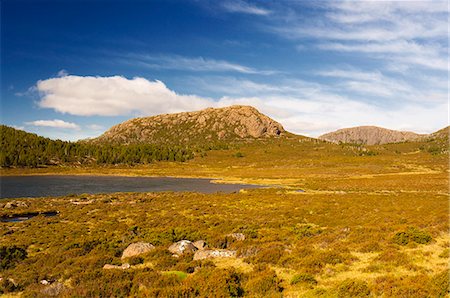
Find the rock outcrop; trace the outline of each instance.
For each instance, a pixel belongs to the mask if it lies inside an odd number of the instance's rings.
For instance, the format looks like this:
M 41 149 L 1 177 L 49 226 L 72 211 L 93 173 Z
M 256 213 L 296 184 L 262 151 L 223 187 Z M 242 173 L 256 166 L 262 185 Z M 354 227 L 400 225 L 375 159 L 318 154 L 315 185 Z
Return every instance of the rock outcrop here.
M 114 269 L 125 270 L 130 268 L 131 267 L 129 263 L 125 263 L 121 265 L 104 264 L 103 269 L 108 270 Z
M 232 258 L 236 257 L 236 253 L 237 254 L 235 250 L 217 249 L 215 250 L 200 250 L 195 252 L 193 259 L 196 260 L 200 260 L 212 258 Z
M 172 244 L 168 249 L 169 251 L 175 255 L 179 256 L 188 253 L 193 253 L 198 250 L 197 249 L 191 241 L 187 240 L 182 240 Z
M 210 108 L 195 112 L 187 112 L 172 114 L 167 114 L 150 117 L 132 119 L 112 127 L 98 138 L 90 140 L 90 142 L 99 143 L 109 143 L 128 144 L 137 143 L 160 144 L 182 144 L 208 141 L 209 140 L 227 140 L 253 138 L 257 138 L 276 137 L 286 132 L 281 124 L 262 114 L 257 110 L 250 106 L 241 106 L 237 105 L 223 108 Z
M 411 141 L 420 140 L 428 135 L 422 135 L 411 132 L 405 131 L 400 131 L 392 130 L 374 126 L 360 126 L 358 127 L 348 128 L 342 129 L 322 135 L 318 138 L 320 139 L 336 143 L 354 143 L 368 145 L 383 144 L 390 143 L 394 143 L 407 141 Z
M 152 244 L 144 242 L 136 242 L 138 243 L 133 243 L 131 244 L 124 250 L 121 258 L 123 259 L 128 258 L 142 254 L 146 253 L 156 248 L 152 245 Z
M 193 245 L 199 250 L 203 250 L 207 248 L 208 247 L 207 243 L 203 240 L 198 240 L 194 242 L 193 241 Z

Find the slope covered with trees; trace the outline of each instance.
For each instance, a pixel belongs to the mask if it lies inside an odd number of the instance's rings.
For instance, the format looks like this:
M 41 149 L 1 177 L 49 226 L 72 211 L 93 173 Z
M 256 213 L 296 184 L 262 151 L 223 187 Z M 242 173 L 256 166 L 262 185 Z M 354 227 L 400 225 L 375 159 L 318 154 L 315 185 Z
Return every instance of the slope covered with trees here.
M 154 161 L 184 161 L 193 158 L 194 152 L 190 149 L 179 146 L 161 146 L 145 144 L 127 145 L 109 145 L 92 144 L 80 142 L 75 143 L 58 140 L 53 140 L 19 130 L 1 124 L 0 129 L 1 150 L 0 153 L 0 167 L 15 167 L 19 166 L 28 167 L 36 167 L 46 165 L 71 164 L 143 164 L 150 163 Z

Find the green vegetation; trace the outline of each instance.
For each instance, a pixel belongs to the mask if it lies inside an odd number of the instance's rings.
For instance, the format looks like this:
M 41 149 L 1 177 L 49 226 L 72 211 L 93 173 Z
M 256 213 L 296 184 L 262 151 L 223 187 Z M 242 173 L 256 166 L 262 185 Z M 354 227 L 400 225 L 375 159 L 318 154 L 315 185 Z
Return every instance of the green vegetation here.
M 445 297 L 449 295 L 448 270 L 449 247 L 448 162 L 448 136 L 443 134 L 429 140 L 370 146 L 335 144 L 293 135 L 228 143 L 225 147 L 210 144 L 209 149 L 192 149 L 193 157 L 185 162 L 154 162 L 129 166 L 124 163 L 115 166 L 82 161 L 76 168 L 69 164 L 84 154 L 74 153 L 65 166 L 21 169 L 16 168 L 2 169 L 2 174 L 105 174 L 114 175 L 211 177 L 223 182 L 243 182 L 267 185 L 272 187 L 229 194 L 167 193 L 126 193 L 71 196 L 41 199 L 18 199 L 27 203 L 11 209 L 0 208 L 0 216 L 54 210 L 60 211 L 55 217 L 37 216 L 27 221 L 2 223 L 0 229 L 2 260 L 0 293 L 20 293 L 24 296 L 45 296 L 55 292 L 64 297 L 132 296 L 163 297 L 402 297 Z M 166 249 L 174 242 L 182 239 L 206 241 L 210 247 L 237 251 L 237 258 L 197 260 L 190 253 L 176 258 Z M 102 269 L 105 264 L 122 265 L 121 253 L 131 243 L 140 241 L 152 243 L 156 248 L 148 253 L 125 260 L 132 266 L 128 269 Z M 242 242 L 230 237 L 229 233 L 242 233 L 247 237 Z M 118 147 L 137 149 L 140 145 Z M 50 285 L 41 284 L 42 279 L 48 281 Z M 79 145 L 103 148 L 99 145 Z
M 27 253 L 25 249 L 14 245 L 10 247 L 6 247 L 4 246 L 0 247 L 0 270 L 7 269 L 12 267 L 18 262 L 26 258 L 27 257 Z
M 278 297 L 282 295 L 313 297 L 322 292 L 327 296 L 360 297 L 370 292 L 374 296 L 396 296 L 410 292 L 410 287 L 433 298 L 446 291 L 447 284 L 441 280 L 448 260 L 440 256 L 448 250 L 448 202 L 447 195 L 429 192 L 425 198 L 413 192 L 400 192 L 388 195 L 381 193 L 359 193 L 331 194 L 326 192 L 304 193 L 300 194 L 277 188 L 252 190 L 231 194 L 163 193 L 85 195 L 46 199 L 23 199 L 28 206 L 11 209 L 0 209 L 0 216 L 49 210 L 61 211 L 56 217 L 38 216 L 24 222 L 4 223 L 0 226 L 0 240 L 8 252 L 18 251 L 15 247 L 26 247 L 26 257 L 10 258 L 14 263 L 0 271 L 0 276 L 12 279 L 18 287 L 4 291 L 19 291 L 26 295 L 38 294 L 48 287 L 39 283 L 43 279 L 64 285 L 65 296 L 168 296 L 207 297 L 215 293 L 220 296 Z M 225 248 L 238 251 L 238 257 L 229 259 L 193 260 L 192 253 L 175 259 L 166 248 L 180 238 L 194 241 L 203 239 L 213 248 Z M 156 246 L 155 250 L 127 260 L 131 265 L 130 269 L 102 270 L 104 264 L 121 265 L 121 253 L 131 243 L 140 241 L 149 242 Z M 408 227 L 426 227 L 419 230 L 432 236 L 433 240 L 426 245 L 406 246 L 392 244 L 392 240 L 399 231 L 409 231 Z M 294 227 L 308 227 L 305 231 L 320 227 L 321 233 L 300 237 Z M 248 237 L 243 241 L 231 240 L 227 235 L 240 230 Z M 417 276 L 425 281 L 420 283 L 408 276 Z M 374 247 L 374 241 L 379 246 L 366 253 L 367 247 Z
M 0 152 L 0 167 L 35 167 L 49 165 L 58 165 L 62 164 L 75 165 L 110 164 L 108 165 L 125 164 L 129 165 L 140 164 L 146 164 L 158 161 L 176 161 L 183 162 L 193 158 L 194 152 L 190 149 L 178 146 L 162 146 L 142 144 L 136 145 L 98 145 L 85 142 L 80 142 L 74 143 L 48 139 L 29 133 L 1 125 L 0 128 L 1 145 L 2 149 Z
M 408 227 L 405 232 L 400 232 L 396 233 L 393 239 L 393 241 L 397 244 L 402 245 L 406 245 L 411 242 L 414 242 L 420 244 L 427 244 L 431 242 L 432 238 L 429 234 L 423 231 L 417 229 L 413 227 Z

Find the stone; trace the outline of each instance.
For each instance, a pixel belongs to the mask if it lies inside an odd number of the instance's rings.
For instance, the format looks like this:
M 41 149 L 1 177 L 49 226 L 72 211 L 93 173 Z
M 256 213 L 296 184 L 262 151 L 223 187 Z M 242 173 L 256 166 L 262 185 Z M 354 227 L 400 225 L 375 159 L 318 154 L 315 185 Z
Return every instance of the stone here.
M 107 270 L 116 269 L 125 270 L 130 268 L 131 267 L 129 263 L 125 263 L 121 265 L 117 265 L 105 264 L 103 267 L 103 269 Z
M 203 250 L 207 248 L 208 247 L 207 243 L 203 240 L 198 240 L 193 243 L 193 245 L 199 250 Z
M 172 244 L 168 249 L 170 252 L 176 255 L 182 255 L 186 253 L 194 253 L 197 249 L 191 241 L 187 240 L 182 240 Z
M 215 250 L 199 250 L 195 252 L 193 260 L 200 260 L 212 258 L 235 258 L 236 256 L 236 251 L 232 250 L 219 249 Z
M 3 208 L 10 209 L 15 208 L 18 206 L 13 202 L 9 202 L 5 204 Z
M 121 258 L 123 259 L 128 258 L 146 253 L 156 248 L 152 245 L 152 244 L 144 242 L 137 242 L 131 244 L 124 250 Z
M 43 295 L 53 297 L 60 296 L 65 289 L 65 287 L 62 283 L 58 282 L 51 284 L 46 286 L 41 292 Z

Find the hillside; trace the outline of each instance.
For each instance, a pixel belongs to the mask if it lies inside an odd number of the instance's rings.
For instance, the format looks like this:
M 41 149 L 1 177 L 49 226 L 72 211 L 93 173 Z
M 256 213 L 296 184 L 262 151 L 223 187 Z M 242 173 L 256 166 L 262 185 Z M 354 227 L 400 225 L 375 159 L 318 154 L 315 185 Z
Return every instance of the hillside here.
M 124 164 L 131 165 L 139 163 L 144 164 L 150 163 L 156 161 L 184 161 L 193 158 L 194 154 L 191 150 L 177 146 L 162 146 L 147 144 L 140 144 L 128 146 L 118 145 L 113 145 L 91 144 L 84 142 L 79 142 L 75 143 L 58 140 L 54 140 L 16 129 L 4 125 L 0 125 L 0 168 L 15 167 L 39 167 L 53 165 L 65 165 L 75 167 L 82 165 L 88 165 L 99 164 L 103 165 L 110 164 Z
M 211 108 L 195 112 L 187 112 L 132 119 L 112 127 L 102 135 L 91 141 L 97 143 L 107 143 L 130 144 L 138 143 L 157 144 L 201 144 L 206 142 L 221 141 L 229 141 L 247 139 L 274 137 L 284 134 L 285 131 L 281 124 L 262 114 L 254 108 L 249 106 L 231 106 L 224 108 L 219 108 L 215 109 Z
M 419 140 L 426 136 L 406 131 L 402 131 L 392 130 L 384 128 L 373 126 L 358 126 L 360 127 L 346 128 L 342 129 L 319 136 L 319 140 L 320 139 L 336 143 L 355 143 L 360 144 L 371 145 L 393 143 L 408 141 L 414 141 Z

